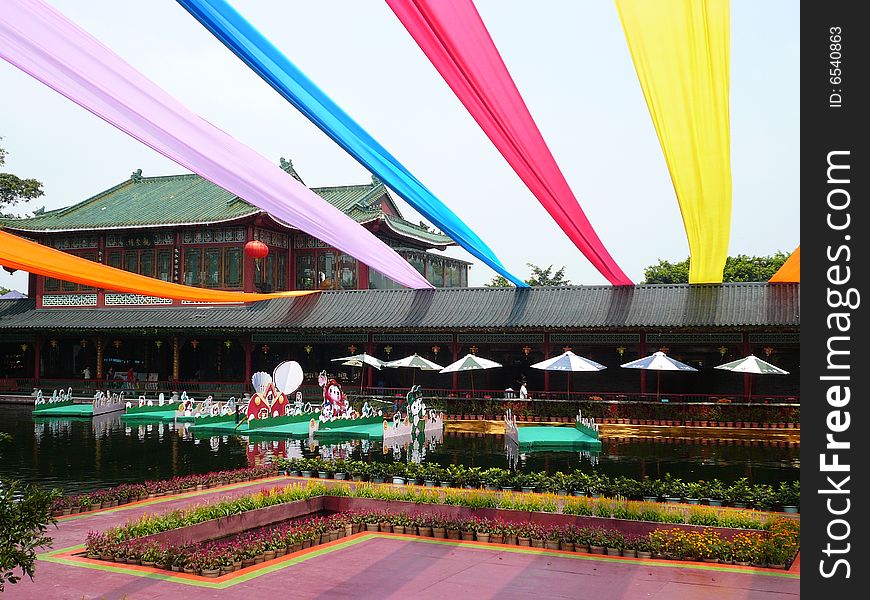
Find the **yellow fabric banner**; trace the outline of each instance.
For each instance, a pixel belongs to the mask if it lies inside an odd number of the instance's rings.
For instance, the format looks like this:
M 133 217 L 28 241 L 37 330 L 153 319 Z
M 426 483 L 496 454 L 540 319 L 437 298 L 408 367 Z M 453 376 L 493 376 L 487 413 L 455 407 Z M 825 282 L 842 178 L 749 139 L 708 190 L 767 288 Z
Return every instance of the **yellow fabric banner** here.
M 721 283 L 729 244 L 732 194 L 730 155 L 729 81 L 730 73 L 730 0 L 615 0 L 634 65 L 665 156 L 682 215 L 690 252 L 689 283 Z
M 783 264 L 779 269 L 768 282 L 775 283 L 800 283 L 800 245 L 796 249 Z
M 265 294 L 259 293 L 244 293 L 198 288 L 167 282 L 114 268 L 66 253 L 22 238 L 0 230 L 0 265 L 62 280 L 98 288 L 164 298 L 204 302 L 248 302 L 286 297 L 307 295 L 318 291 L 296 291 Z

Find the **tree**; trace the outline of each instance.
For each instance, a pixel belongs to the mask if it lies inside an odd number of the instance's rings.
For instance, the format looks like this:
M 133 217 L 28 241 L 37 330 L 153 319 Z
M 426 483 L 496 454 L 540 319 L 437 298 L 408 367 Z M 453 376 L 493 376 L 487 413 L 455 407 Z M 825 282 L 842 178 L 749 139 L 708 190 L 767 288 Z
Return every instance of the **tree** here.
M 788 258 L 788 254 L 778 251 L 771 255 L 758 257 L 740 254 L 726 259 L 723 275 L 723 282 L 747 282 L 768 281 Z M 688 283 L 689 259 L 683 261 L 674 263 L 659 259 L 657 264 L 644 268 L 645 284 L 671 284 Z
M 44 194 L 41 181 L 33 179 L 22 179 L 10 173 L 0 172 L 0 208 L 6 205 L 13 205 L 23 200 L 29 200 L 37 198 Z M 0 146 L 0 166 L 5 165 L 6 150 Z
M 45 534 L 49 525 L 57 523 L 51 514 L 52 503 L 59 495 L 58 490 L 46 491 L 33 484 L 22 486 L 20 482 L 14 481 L 0 481 L 0 592 L 4 591 L 5 583 L 16 584 L 23 576 L 15 573 L 16 568 L 32 579 L 35 571 L 36 553 L 38 549 L 50 546 L 52 539 Z M 11 437 L 6 434 L 0 434 L 0 443 L 8 442 Z
M 530 263 L 526 263 L 531 270 L 531 276 L 524 282 L 531 286 L 564 286 L 571 285 L 571 282 L 564 277 L 565 266 L 562 266 L 558 271 L 553 272 L 554 267 L 550 264 L 546 269 Z M 486 284 L 486 287 L 510 287 L 513 285 L 503 276 L 500 275 L 493 278 L 490 282 Z

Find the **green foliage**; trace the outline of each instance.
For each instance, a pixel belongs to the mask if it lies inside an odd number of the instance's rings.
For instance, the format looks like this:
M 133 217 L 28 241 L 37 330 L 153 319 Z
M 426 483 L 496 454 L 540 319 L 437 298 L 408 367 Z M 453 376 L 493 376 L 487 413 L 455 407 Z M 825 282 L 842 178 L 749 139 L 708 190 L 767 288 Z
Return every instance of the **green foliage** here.
M 789 255 L 777 250 L 773 255 L 759 257 L 745 255 L 729 256 L 726 260 L 723 275 L 723 282 L 747 282 L 768 281 L 787 259 Z M 645 284 L 669 284 L 688 283 L 689 269 L 689 259 L 673 263 L 660 259 L 657 264 L 644 268 Z
M 530 269 L 530 276 L 524 282 L 531 286 L 564 286 L 571 285 L 571 282 L 565 278 L 565 265 L 559 269 L 554 271 L 554 266 L 551 264 L 545 268 L 527 262 L 527 265 Z M 500 275 L 493 278 L 489 283 L 485 284 L 486 287 L 510 287 L 513 285 L 503 276 Z
M 16 584 L 21 578 L 16 569 L 32 579 L 34 574 L 37 550 L 51 546 L 52 539 L 45 534 L 49 525 L 56 523 L 51 514 L 51 505 L 60 494 L 56 491 L 46 491 L 34 485 L 22 486 L 18 481 L 0 481 L 0 593 L 4 590 L 4 583 Z
M 37 198 L 43 195 L 42 183 L 34 179 L 22 179 L 10 173 L 0 172 L 0 206 L 15 204 L 22 200 L 29 200 Z M 4 166 L 7 152 L 0 146 L 0 166 Z

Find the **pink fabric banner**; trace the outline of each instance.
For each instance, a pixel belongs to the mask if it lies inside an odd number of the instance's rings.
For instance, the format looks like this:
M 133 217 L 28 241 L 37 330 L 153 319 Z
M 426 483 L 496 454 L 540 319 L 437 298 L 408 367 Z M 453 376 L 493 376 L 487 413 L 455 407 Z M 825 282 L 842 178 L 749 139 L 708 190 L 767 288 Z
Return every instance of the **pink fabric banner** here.
M 608 281 L 615 285 L 632 285 L 631 281 L 614 261 L 589 222 L 555 161 L 525 104 L 474 5 L 471 0 L 387 0 L 388 4 L 466 108 L 519 176 L 572 241 Z
M 4 0 L 0 16 L 0 56 L 81 106 L 172 160 L 286 222 L 352 256 L 402 285 L 413 288 L 432 288 L 431 284 L 406 261 L 372 234 L 262 156 L 195 114 L 63 15 L 40 0 Z

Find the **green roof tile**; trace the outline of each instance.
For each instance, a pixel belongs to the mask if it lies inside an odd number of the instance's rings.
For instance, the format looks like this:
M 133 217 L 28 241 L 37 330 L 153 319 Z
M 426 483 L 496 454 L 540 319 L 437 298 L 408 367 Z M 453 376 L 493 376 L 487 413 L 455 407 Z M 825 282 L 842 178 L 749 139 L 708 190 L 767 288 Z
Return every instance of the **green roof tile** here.
M 99 229 L 138 228 L 172 225 L 192 225 L 234 221 L 263 211 L 195 174 L 152 177 L 144 177 L 137 171 L 131 178 L 118 185 L 70 207 L 44 212 L 28 218 L 14 219 L 0 219 L 0 226 L 24 232 L 58 232 Z M 385 214 L 378 201 L 385 195 L 390 203 L 395 206 L 387 188 L 374 178 L 371 184 L 311 188 L 316 194 L 361 224 L 382 218 L 391 230 L 402 236 L 433 246 L 444 247 L 455 244 L 449 237 L 428 231 L 401 218 Z M 285 170 L 301 182 L 289 161 L 285 161 Z

